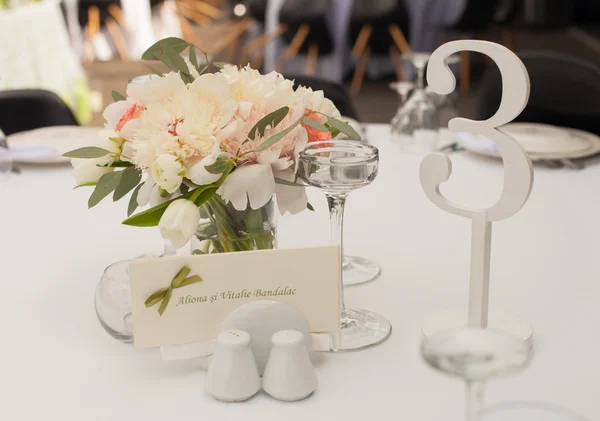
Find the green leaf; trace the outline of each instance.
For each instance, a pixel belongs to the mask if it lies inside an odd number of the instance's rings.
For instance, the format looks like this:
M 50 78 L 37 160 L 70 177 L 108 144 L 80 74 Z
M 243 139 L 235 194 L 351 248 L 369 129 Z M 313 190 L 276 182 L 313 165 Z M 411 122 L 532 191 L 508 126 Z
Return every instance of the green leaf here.
M 73 190 L 77 189 L 81 187 L 85 187 L 94 186 L 98 183 L 94 182 L 89 182 L 91 183 L 86 183 L 78 185 L 73 188 Z
M 102 157 L 111 153 L 103 148 L 92 146 L 89 147 L 85 147 L 77 149 L 64 153 L 62 156 L 71 158 L 90 159 Z
M 114 161 L 114 162 L 104 165 L 98 165 L 102 167 L 122 168 L 128 168 L 134 166 L 134 164 L 130 162 L 126 161 Z
M 199 206 L 212 197 L 218 188 L 218 185 L 210 184 L 198 188 L 185 194 L 158 205 L 130 217 L 122 222 L 125 225 L 140 227 L 148 227 L 157 226 L 162 216 L 168 207 L 173 201 L 181 199 L 187 199 L 199 189 L 202 189 L 201 193 L 194 203 Z
M 194 201 L 194 204 L 199 207 L 203 204 L 208 200 L 213 197 L 218 189 L 218 187 L 212 185 L 204 186 L 208 188 L 207 189 L 203 191 L 198 195 Z
M 158 55 L 165 52 L 167 50 L 171 50 L 180 53 L 188 47 L 189 43 L 184 40 L 174 37 L 171 37 L 160 40 L 147 49 L 142 55 L 142 60 L 159 60 Z
M 262 209 L 253 210 L 255 209 L 249 209 L 245 217 L 244 216 L 244 221 L 246 228 L 248 232 L 260 232 L 264 230 L 264 223 L 262 213 Z
M 193 66 L 198 70 L 199 65 L 198 62 L 195 50 L 195 46 L 194 45 L 190 43 L 189 46 L 189 60 L 192 65 Z
M 122 175 L 123 171 L 118 171 L 105 174 L 99 180 L 93 192 L 88 201 L 88 207 L 91 208 L 98 204 L 98 203 L 116 189 L 120 182 Z
M 149 308 L 153 306 L 163 299 L 167 292 L 170 288 L 168 286 L 167 288 L 163 288 L 158 290 L 148 297 L 145 302 L 145 306 Z
M 223 174 L 219 180 L 215 183 L 217 187 L 220 187 L 225 181 L 233 169 L 236 165 L 236 164 L 233 160 L 229 160 L 227 164 L 227 168 L 223 171 Z
M 183 73 L 181 72 L 179 73 L 182 80 L 185 84 L 189 84 L 193 82 L 194 80 L 193 76 L 192 76 L 189 74 Z
M 184 266 L 179 271 L 172 280 L 171 285 L 172 288 L 177 288 L 181 286 L 181 284 L 191 271 L 190 267 Z
M 322 132 L 327 132 L 328 128 L 323 124 L 306 116 L 305 116 L 302 121 L 304 124 Z
M 128 193 L 135 188 L 140 183 L 141 177 L 141 169 L 134 167 L 130 167 L 123 171 L 120 182 L 114 192 L 113 201 L 117 201 L 124 197 Z
M 153 66 L 146 65 L 152 72 L 152 73 L 157 75 L 161 77 L 164 77 L 164 74 L 161 72 L 152 67 Z
M 332 135 L 332 139 L 335 139 L 341 132 L 330 125 L 331 124 L 326 123 L 325 125 L 331 134 Z
M 221 174 L 227 167 L 227 161 L 218 160 L 211 165 L 205 166 L 206 171 L 212 174 Z
M 275 177 L 275 183 L 278 184 L 295 187 L 306 187 L 306 186 L 302 184 L 296 183 L 279 178 Z
M 211 64 L 217 68 L 217 69 L 221 69 L 227 65 L 231 64 L 232 63 L 224 62 L 214 62 Z
M 168 290 L 163 298 L 158 310 L 159 314 L 162 316 L 168 305 L 172 295 L 172 289 L 168 289 Z
M 135 210 L 138 206 L 137 198 L 138 198 L 139 191 L 144 184 L 145 183 L 140 183 L 134 190 L 129 202 L 128 207 L 127 214 L 128 218 Z
M 194 249 L 196 250 L 193 250 L 192 255 L 202 255 L 207 254 L 202 251 L 203 250 L 198 249 Z
M 314 207 L 308 202 L 307 203 L 307 209 L 313 212 L 315 211 Z
M 112 91 L 111 96 L 112 94 L 113 101 L 116 102 L 126 100 L 126 97 L 122 94 L 116 91 Z
M 200 282 L 204 281 L 203 280 L 200 276 L 196 275 L 194 275 L 185 279 L 180 283 L 179 287 L 183 287 L 194 284 Z
M 253 151 L 258 152 L 263 151 L 279 141 L 295 128 L 301 121 L 303 117 L 301 117 L 289 127 L 274 135 L 269 138 Z
M 332 117 L 328 117 L 328 123 L 333 127 L 348 136 L 352 140 L 361 140 L 361 137 L 351 126 L 346 123 Z
M 276 127 L 287 115 L 289 111 L 289 107 L 285 106 L 267 115 L 257 122 L 254 126 L 250 131 L 248 135 L 248 139 L 254 140 L 258 131 L 260 137 L 264 136 L 264 132 L 267 126 Z

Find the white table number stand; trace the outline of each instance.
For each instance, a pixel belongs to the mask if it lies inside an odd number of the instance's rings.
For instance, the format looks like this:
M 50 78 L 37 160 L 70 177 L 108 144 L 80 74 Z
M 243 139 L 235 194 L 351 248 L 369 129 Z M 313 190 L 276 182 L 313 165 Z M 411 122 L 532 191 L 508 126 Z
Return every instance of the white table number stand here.
M 464 118 L 455 118 L 449 122 L 449 129 L 455 132 L 469 132 L 483 135 L 496 143 L 504 164 L 504 184 L 500 198 L 494 206 L 484 209 L 469 209 L 452 202 L 442 195 L 439 188 L 440 184 L 448 180 L 452 171 L 452 163 L 448 156 L 438 153 L 426 156 L 421 163 L 420 172 L 421 185 L 427 196 L 440 209 L 472 220 L 471 258 L 468 315 L 468 326 L 484 328 L 490 326 L 516 335 L 531 343 L 532 328 L 497 313 L 488 314 L 490 261 L 492 222 L 506 219 L 518 212 L 527 201 L 533 185 L 533 167 L 524 149 L 514 139 L 497 129 L 516 118 L 524 109 L 529 99 L 530 85 L 528 73 L 523 63 L 514 53 L 501 45 L 484 41 L 463 40 L 446 43 L 433 53 L 428 65 L 427 80 L 434 92 L 445 95 L 452 93 L 456 86 L 455 77 L 446 64 L 448 57 L 460 51 L 473 51 L 488 55 L 498 66 L 502 75 L 503 91 L 500 107 L 494 116 L 484 121 L 477 121 Z M 429 321 L 423 328 L 423 334 L 427 336 L 441 329 L 465 326 L 465 313 L 461 312 L 440 316 Z

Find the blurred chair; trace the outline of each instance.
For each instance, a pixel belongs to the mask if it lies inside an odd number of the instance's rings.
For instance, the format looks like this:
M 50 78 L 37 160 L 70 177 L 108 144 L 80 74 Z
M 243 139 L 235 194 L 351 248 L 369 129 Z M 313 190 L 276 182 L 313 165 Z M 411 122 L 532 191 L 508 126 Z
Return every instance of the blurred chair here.
M 288 61 L 300 53 L 307 55 L 306 75 L 314 75 L 319 54 L 330 54 L 333 50 L 333 42 L 327 26 L 327 14 L 331 4 L 330 0 L 286 0 L 280 11 L 279 21 L 288 28 L 282 35 L 288 46 L 279 58 L 275 69 L 281 72 Z
M 132 30 L 126 23 L 119 0 L 79 0 L 79 23 L 85 28 L 84 33 L 84 62 L 90 62 L 94 60 L 94 51 L 93 40 L 101 31 L 105 26 L 121 60 L 128 60 L 130 55 L 129 49 L 126 41 L 122 33 L 122 29 L 131 35 Z
M 78 123 L 69 107 L 55 94 L 49 91 L 36 89 L 28 89 L 26 90 L 18 90 L 0 91 L 0 127 L 6 135 L 18 132 L 49 126 L 78 125 Z
M 323 90 L 325 97 L 330 99 L 343 116 L 358 120 L 358 115 L 351 98 L 344 86 L 340 84 L 319 78 L 308 76 L 294 76 L 286 75 L 286 78 L 294 80 L 294 87 L 302 86 L 309 87 L 314 91 Z
M 467 0 L 463 13 L 459 19 L 453 24 L 444 28 L 446 32 L 457 33 L 459 38 L 470 39 L 476 36 L 476 34 L 486 31 L 495 23 L 496 14 L 500 5 L 503 0 Z M 471 67 L 470 54 L 467 50 L 460 53 L 460 90 L 461 94 L 465 95 L 469 93 L 470 89 Z
M 403 79 L 399 50 L 401 54 L 410 53 L 410 47 L 405 35 L 409 33 L 409 15 L 403 0 L 355 0 L 352 12 L 350 26 L 350 36 L 354 46 L 352 50 L 352 57 L 357 61 L 357 65 L 351 87 L 352 93 L 357 94 L 361 89 L 369 59 L 371 54 L 389 54 L 393 62 L 398 81 Z
M 515 52 L 514 22 L 522 6 L 522 0 L 500 0 L 495 13 L 494 22 L 498 27 L 500 31 L 500 43 Z
M 283 34 L 287 29 L 286 24 L 280 23 L 273 31 L 265 32 L 247 43 L 243 48 L 240 63 L 242 66 L 250 63 L 252 68 L 259 69 L 262 65 L 264 58 L 264 49 L 267 44 Z M 266 13 L 268 0 L 246 0 L 245 4 L 248 14 L 256 24 L 263 28 L 265 27 Z
M 600 68 L 592 63 L 571 57 L 553 53 L 539 52 L 526 52 L 519 55 L 528 70 L 531 82 L 531 93 L 528 105 L 515 121 L 542 123 L 573 128 L 587 131 L 600 135 Z M 476 118 L 481 120 L 490 118 L 498 109 L 502 95 L 502 83 L 500 74 L 496 65 L 489 65 L 485 72 L 477 92 L 476 111 Z

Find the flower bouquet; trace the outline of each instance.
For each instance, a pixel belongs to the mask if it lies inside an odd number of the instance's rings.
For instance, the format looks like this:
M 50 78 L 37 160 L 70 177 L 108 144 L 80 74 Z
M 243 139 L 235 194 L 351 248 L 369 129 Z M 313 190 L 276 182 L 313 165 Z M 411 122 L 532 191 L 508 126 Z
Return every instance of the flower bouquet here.
M 125 225 L 141 227 L 159 226 L 161 234 L 177 248 L 181 248 L 195 235 L 199 240 L 194 253 L 210 253 L 268 249 L 275 247 L 275 206 L 282 213 L 294 214 L 309 208 L 304 187 L 296 177 L 298 154 L 309 141 L 332 139 L 341 132 L 356 140 L 360 136 L 340 119 L 340 113 L 322 92 L 303 87 L 293 88 L 293 82 L 274 72 L 264 75 L 253 69 L 224 65 L 213 74 L 209 64 L 202 66 L 197 58 L 195 46 L 178 38 L 167 38 L 156 43 L 143 54 L 143 60 L 160 60 L 173 71 L 163 74 L 153 70 L 154 74 L 133 80 L 127 87 L 126 96 L 113 92 L 114 102 L 104 110 L 106 124 L 98 145 L 77 149 L 64 155 L 72 158 L 73 174 L 78 186 L 95 186 L 88 203 L 90 209 L 112 193 L 113 200 L 118 201 L 132 191 Z M 147 205 L 151 207 L 134 215 L 137 207 Z M 187 48 L 189 59 L 179 55 Z

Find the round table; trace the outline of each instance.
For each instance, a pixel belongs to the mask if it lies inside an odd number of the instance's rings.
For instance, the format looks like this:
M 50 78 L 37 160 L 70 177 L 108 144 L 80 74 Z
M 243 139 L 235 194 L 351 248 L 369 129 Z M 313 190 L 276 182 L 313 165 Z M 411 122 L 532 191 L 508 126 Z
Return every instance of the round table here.
M 355 353 L 316 354 L 315 361 L 320 386 L 311 398 L 297 403 L 279 402 L 262 393 L 244 404 L 227 404 L 215 401 L 203 391 L 204 374 L 197 361 L 161 361 L 159 349 L 139 350 L 111 339 L 98 324 L 93 305 L 94 290 L 104 267 L 112 262 L 138 255 L 163 244 L 156 230 L 121 226 L 127 203 L 102 203 L 91 211 L 87 209 L 88 189 L 73 189 L 69 168 L 24 167 L 23 173 L 1 182 L 0 241 L 2 314 L 0 325 L 3 337 L 0 365 L 4 417 L 11 420 L 57 419 L 68 420 L 261 420 L 421 420 L 463 419 L 463 384 L 431 370 L 421 359 L 418 352 L 422 321 L 433 313 L 467 305 L 470 221 L 441 211 L 427 200 L 418 181 L 419 157 L 402 153 L 390 140 L 388 125 L 368 126 L 368 139 L 381 149 L 380 174 L 373 184 L 349 196 L 345 235 L 347 252 L 377 260 L 384 270 L 376 282 L 346 289 L 346 305 L 370 309 L 385 315 L 393 325 L 392 337 L 381 345 Z M 533 325 L 535 354 L 531 366 L 520 375 L 491 382 L 485 401 L 540 400 L 565 405 L 592 419 L 600 418 L 597 394 L 600 317 L 598 251 L 600 200 L 598 189 L 600 166 L 591 166 L 581 171 L 536 168 L 534 190 L 527 205 L 513 218 L 494 224 L 490 308 L 511 313 Z M 498 198 L 504 173 L 500 162 L 462 152 L 453 154 L 454 174 L 442 190 L 458 203 L 488 206 Z M 328 218 L 323 194 L 311 189 L 309 195 L 316 211 L 280 218 L 280 244 L 283 248 L 327 244 Z

